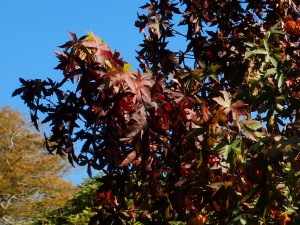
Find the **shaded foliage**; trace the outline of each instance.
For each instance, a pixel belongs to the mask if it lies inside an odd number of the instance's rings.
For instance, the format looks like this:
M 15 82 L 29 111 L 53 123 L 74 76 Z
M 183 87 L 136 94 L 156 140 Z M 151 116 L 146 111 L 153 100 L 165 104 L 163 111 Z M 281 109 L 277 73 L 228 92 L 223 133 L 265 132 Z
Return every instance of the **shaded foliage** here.
M 78 224 L 83 225 L 89 223 L 91 217 L 95 215 L 97 207 L 94 206 L 97 200 L 97 191 L 100 183 L 94 179 L 85 179 L 83 183 L 76 187 L 76 193 L 73 198 L 68 201 L 61 207 L 54 210 L 44 212 L 37 216 L 30 224 L 34 225 L 38 225 L 42 224 L 44 225 L 48 225 L 65 224 L 63 225 L 72 224 L 76 225 Z
M 0 158 L 0 224 L 23 224 L 31 220 L 39 213 L 55 209 L 64 205 L 67 200 L 71 198 L 74 192 L 74 188 L 70 181 L 64 180 L 64 176 L 68 173 L 70 167 L 65 160 L 58 156 L 54 157 L 49 155 L 43 148 L 43 138 L 31 128 L 20 113 L 8 108 L 1 108 L 0 113 L 0 149 L 1 153 Z
M 103 171 L 104 175 L 100 180 L 98 210 L 90 223 L 109 224 L 170 224 L 174 221 L 192 224 L 254 224 L 299 223 L 299 187 L 300 99 L 299 16 L 298 1 L 264 0 L 240 1 L 236 0 L 210 1 L 181 0 L 177 1 L 151 0 L 141 8 L 146 10 L 146 14 L 139 15 L 135 24 L 144 35 L 137 57 L 140 63 L 140 70 L 133 72 L 117 51 L 113 52 L 104 41 L 91 32 L 86 36 L 79 38 L 71 32 L 71 41 L 61 46 L 62 52 L 57 52 L 59 63 L 56 69 L 62 70 L 64 76 L 61 82 L 21 79 L 22 87 L 16 90 L 13 95 L 19 95 L 30 108 L 33 122 L 37 126 L 38 112 L 47 116 L 43 122 L 48 122 L 52 128 L 51 136 L 45 138 L 49 151 L 68 155 L 70 162 L 86 165 L 90 174 L 92 168 Z M 186 41 L 175 51 L 167 46 L 178 37 L 183 37 Z M 77 156 L 72 145 L 77 141 L 83 141 L 81 152 Z M 65 92 L 60 88 L 67 82 L 74 82 L 74 89 Z M 181 21 L 175 21 L 179 14 Z

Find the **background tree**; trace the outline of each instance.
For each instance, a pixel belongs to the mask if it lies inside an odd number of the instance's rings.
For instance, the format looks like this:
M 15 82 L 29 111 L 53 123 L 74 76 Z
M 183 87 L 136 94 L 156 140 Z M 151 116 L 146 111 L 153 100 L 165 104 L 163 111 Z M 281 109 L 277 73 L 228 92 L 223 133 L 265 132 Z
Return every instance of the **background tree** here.
M 72 197 L 74 190 L 72 183 L 63 178 L 70 168 L 60 156 L 52 156 L 43 150 L 43 138 L 37 133 L 33 131 L 20 113 L 8 108 L 2 108 L 0 111 L 0 151 L 1 149 L 0 161 L 0 224 L 15 224 L 22 223 L 29 221 L 39 213 L 57 208 L 63 205 L 66 201 Z
M 101 184 L 94 179 L 96 178 L 88 178 L 83 181 L 80 185 L 76 187 L 76 194 L 61 207 L 54 210 L 44 212 L 37 217 L 29 224 L 38 225 L 48 225 L 65 224 L 63 225 L 71 224 L 75 225 L 79 224 L 82 225 L 89 224 L 90 218 L 96 214 L 96 209 L 95 204 L 97 200 L 97 191 L 100 185 Z
M 30 109 L 33 122 L 37 126 L 38 113 L 45 113 L 44 123 L 49 122 L 52 128 L 51 136 L 46 138 L 49 151 L 68 155 L 71 163 L 76 162 L 80 165 L 86 165 L 90 174 L 92 168 L 103 171 L 104 176 L 98 179 L 102 183 L 99 187 L 99 209 L 90 223 L 117 224 L 125 223 L 158 224 L 183 221 L 189 224 L 274 224 L 299 223 L 299 183 L 300 103 L 299 16 L 298 1 L 266 0 L 251 0 L 195 1 L 189 0 L 167 1 L 152 0 L 141 7 L 148 12 L 139 16 L 135 24 L 145 36 L 137 57 L 140 63 L 140 70 L 133 72 L 117 51 L 113 52 L 105 42 L 92 33 L 80 38 L 70 32 L 72 39 L 62 46 L 63 51 L 56 54 L 60 62 L 56 69 L 62 70 L 64 77 L 60 82 L 20 79 L 22 86 L 12 94 L 20 95 Z M 75 154 L 73 144 L 77 141 L 84 141 L 79 156 Z M 172 50 L 169 43 L 178 42 L 180 36 L 184 38 L 179 49 Z M 69 81 L 76 84 L 66 92 L 63 86 Z

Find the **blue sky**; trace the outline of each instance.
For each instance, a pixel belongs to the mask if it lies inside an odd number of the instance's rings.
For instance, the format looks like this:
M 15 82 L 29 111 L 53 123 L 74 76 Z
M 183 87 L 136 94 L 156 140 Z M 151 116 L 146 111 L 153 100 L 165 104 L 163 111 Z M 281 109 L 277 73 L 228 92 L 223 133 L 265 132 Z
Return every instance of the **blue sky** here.
M 28 116 L 28 110 L 19 97 L 11 97 L 12 91 L 20 86 L 19 77 L 26 79 L 35 78 L 45 79 L 47 76 L 54 80 L 60 80 L 62 75 L 60 72 L 53 69 L 58 63 L 53 50 L 59 50 L 58 46 L 69 40 L 68 31 L 76 33 L 79 37 L 91 30 L 107 42 L 112 49 L 118 49 L 125 60 L 132 64 L 133 69 L 137 68 L 138 63 L 135 59 L 136 54 L 135 52 L 142 41 L 143 37 L 134 25 L 139 7 L 144 1 L 132 0 L 125 1 L 121 0 L 104 1 L 98 0 L 81 1 L 79 0 L 53 0 L 49 1 L 31 0 L 24 1 L 20 0 L 2 0 L 0 8 L 0 74 L 1 78 L 0 87 L 0 107 L 9 106 L 23 112 Z M 86 173 L 84 169 L 75 169 L 70 177 L 76 185 L 81 182 L 82 177 L 86 177 Z

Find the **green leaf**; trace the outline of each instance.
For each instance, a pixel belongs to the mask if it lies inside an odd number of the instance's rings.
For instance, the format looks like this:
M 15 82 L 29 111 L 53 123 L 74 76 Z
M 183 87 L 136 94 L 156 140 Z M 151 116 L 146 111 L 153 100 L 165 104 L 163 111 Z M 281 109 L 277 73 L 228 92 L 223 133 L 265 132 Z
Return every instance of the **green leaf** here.
M 199 135 L 204 134 L 205 130 L 205 129 L 201 127 L 202 128 L 195 128 L 190 131 L 186 136 L 187 139 L 193 138 L 199 136 Z
M 197 167 L 199 168 L 202 164 L 203 160 L 202 152 L 199 153 L 199 158 Z
M 223 148 L 229 143 L 226 143 L 225 139 L 227 138 L 223 138 L 220 142 L 220 143 L 215 146 L 213 150 L 214 152 L 218 152 L 225 149 Z
M 236 150 L 237 149 L 241 146 L 239 146 L 241 143 L 241 139 L 236 139 L 235 141 L 230 144 L 231 148 Z
M 245 53 L 245 59 L 249 58 L 254 55 L 252 52 L 248 51 Z
M 214 73 L 215 73 L 221 68 L 223 68 L 218 64 L 214 65 L 211 65 L 209 68 L 210 71 Z
M 281 93 L 283 91 L 284 85 L 286 79 L 285 75 L 281 74 L 278 81 L 278 87 Z
M 246 220 L 244 219 L 243 219 L 242 215 L 239 215 L 237 216 L 230 221 L 229 220 L 228 225 L 234 225 L 239 224 L 243 225 L 247 224 Z
M 201 67 L 200 69 L 196 69 L 192 71 L 193 76 L 194 75 L 198 75 L 196 76 L 201 75 L 203 74 L 203 70 Z
M 226 145 L 225 147 L 224 145 L 224 150 L 225 150 L 223 154 L 224 159 L 225 159 L 227 162 L 230 157 L 230 154 L 232 149 L 230 145 Z
M 272 64 L 276 69 L 278 64 L 278 63 L 274 58 L 270 56 L 271 57 L 269 57 Z
M 268 41 L 265 37 L 263 40 L 264 44 L 264 46 L 267 52 L 269 52 L 269 45 L 267 41 Z
M 250 42 L 244 42 L 244 44 L 250 47 L 254 47 L 258 45 L 257 44 Z
M 270 32 L 274 34 L 284 34 L 286 33 L 282 31 L 281 27 L 281 25 L 282 27 L 281 22 L 279 22 L 270 28 Z
M 279 62 L 282 62 L 282 57 L 278 54 L 274 54 L 273 52 L 272 57 Z
M 246 59 L 254 55 L 261 54 L 265 55 L 269 54 L 269 52 L 263 49 L 259 48 L 257 49 L 255 49 L 251 51 L 247 51 L 245 54 L 245 57 Z
M 261 132 L 255 131 L 252 133 L 258 138 L 263 138 L 265 136 L 265 132 Z
M 265 54 L 265 55 L 269 53 L 268 51 L 264 49 L 258 48 L 259 49 L 252 50 L 251 53 L 256 54 Z
M 265 78 L 273 74 L 276 74 L 277 73 L 277 69 L 275 68 L 269 68 L 271 69 L 267 69 L 265 74 L 264 77 Z
M 260 142 L 258 142 L 254 144 L 249 148 L 249 152 L 253 151 L 256 152 L 260 150 L 262 145 L 262 143 Z
M 254 187 L 256 188 L 249 189 L 251 190 L 241 199 L 240 203 L 242 204 L 246 202 L 247 200 L 252 198 L 258 191 L 258 186 Z
M 251 129 L 255 130 L 263 127 L 263 124 L 257 121 L 253 120 L 243 120 L 242 123 L 244 125 Z
M 205 78 L 205 76 L 203 76 L 203 69 L 197 69 L 192 72 L 192 76 L 200 83 L 202 83 Z
M 268 53 L 265 58 L 265 62 L 264 62 L 261 64 L 265 63 L 269 63 L 270 61 L 270 56 Z M 262 66 L 260 70 L 263 70 L 264 66 Z

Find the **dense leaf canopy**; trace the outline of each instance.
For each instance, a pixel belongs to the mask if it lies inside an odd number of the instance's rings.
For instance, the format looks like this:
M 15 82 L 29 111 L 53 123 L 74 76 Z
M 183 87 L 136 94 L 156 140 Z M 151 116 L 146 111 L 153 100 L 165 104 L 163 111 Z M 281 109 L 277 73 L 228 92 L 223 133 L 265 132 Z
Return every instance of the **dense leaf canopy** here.
M 95 204 L 97 201 L 97 190 L 101 184 L 94 179 L 97 177 L 91 179 L 89 178 L 85 179 L 80 185 L 76 187 L 76 193 L 73 198 L 66 202 L 66 204 L 60 207 L 50 211 L 46 211 L 40 214 L 32 221 L 31 221 L 30 225 L 56 225 L 61 224 L 65 225 L 69 224 L 80 225 L 87 225 L 89 222 L 91 217 L 96 214 L 95 209 Z
M 20 79 L 22 87 L 16 90 L 13 95 L 20 95 L 30 109 L 33 121 L 36 126 L 39 113 L 45 115 L 44 123 L 49 123 L 52 129 L 51 135 L 46 137 L 48 151 L 60 154 L 68 154 L 70 162 L 86 165 L 90 174 L 92 168 L 103 171 L 104 175 L 99 181 L 103 184 L 99 188 L 99 208 L 91 223 L 110 224 L 132 223 L 153 224 L 186 221 L 190 224 L 250 224 L 299 223 L 300 186 L 299 182 L 300 148 L 300 109 L 300 58 L 299 45 L 300 29 L 298 1 L 268 0 L 220 0 L 207 1 L 181 0 L 175 1 L 152 0 L 141 7 L 146 14 L 139 15 L 135 25 L 145 35 L 137 55 L 141 69 L 132 72 L 129 64 L 122 59 L 118 51 L 113 52 L 107 44 L 92 32 L 80 38 L 70 32 L 71 40 L 61 46 L 63 52 L 56 52 L 60 64 L 56 68 L 63 72 L 62 81 Z M 84 142 L 79 154 L 75 154 L 73 144 L 78 141 Z M 64 85 L 73 82 L 73 89 L 65 90 Z
M 74 188 L 70 181 L 64 180 L 64 177 L 70 169 L 70 167 L 65 160 L 58 156 L 54 157 L 48 154 L 43 148 L 43 139 L 40 134 L 34 131 L 25 120 L 22 115 L 18 112 L 8 108 L 2 108 L 0 111 L 0 204 L 0 224 L 23 224 L 33 219 L 37 214 L 63 206 L 67 200 L 71 198 L 74 192 Z

